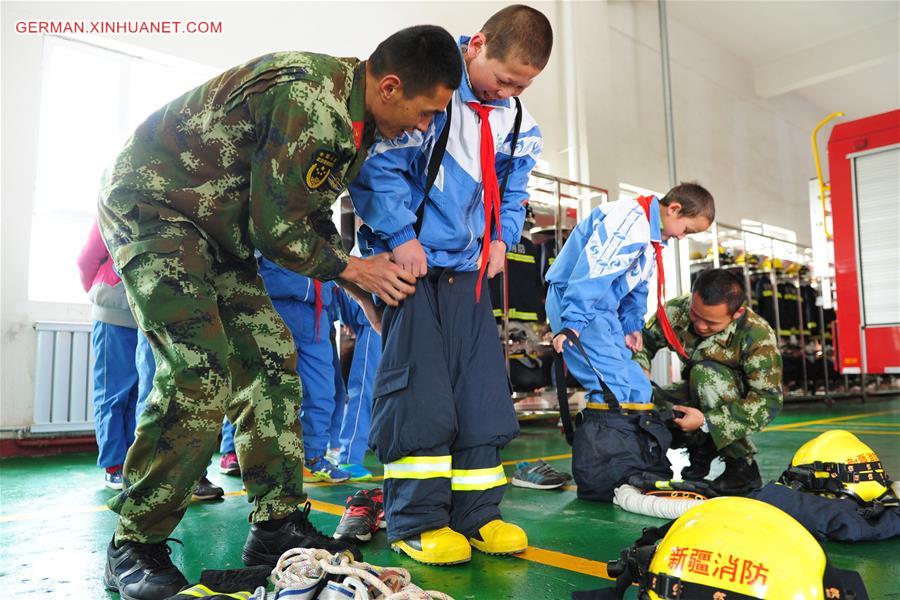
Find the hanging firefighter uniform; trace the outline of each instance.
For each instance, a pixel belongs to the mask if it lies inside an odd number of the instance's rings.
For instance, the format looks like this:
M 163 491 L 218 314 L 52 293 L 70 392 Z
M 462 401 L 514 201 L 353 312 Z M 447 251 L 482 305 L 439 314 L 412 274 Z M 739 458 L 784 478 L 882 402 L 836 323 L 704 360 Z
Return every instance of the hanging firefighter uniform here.
M 516 245 L 512 246 L 507 254 L 506 275 L 506 284 L 509 290 L 509 319 L 519 321 L 534 323 L 544 323 L 546 319 L 544 308 L 544 290 L 540 267 L 540 255 L 533 241 L 523 237 Z M 504 277 L 498 276 L 490 280 L 491 303 L 494 308 L 493 313 L 498 320 L 502 320 L 504 303 L 503 294 Z

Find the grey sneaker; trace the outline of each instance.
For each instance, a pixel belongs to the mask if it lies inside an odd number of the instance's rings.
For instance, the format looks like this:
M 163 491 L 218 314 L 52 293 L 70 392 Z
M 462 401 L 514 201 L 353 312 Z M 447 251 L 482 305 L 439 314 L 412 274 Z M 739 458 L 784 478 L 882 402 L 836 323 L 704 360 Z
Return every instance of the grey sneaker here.
M 570 478 L 565 474 L 558 471 L 543 460 L 539 460 L 535 462 L 521 462 L 517 464 L 516 469 L 513 475 L 511 482 L 513 486 L 536 489 L 553 489 L 561 487 L 567 483 Z

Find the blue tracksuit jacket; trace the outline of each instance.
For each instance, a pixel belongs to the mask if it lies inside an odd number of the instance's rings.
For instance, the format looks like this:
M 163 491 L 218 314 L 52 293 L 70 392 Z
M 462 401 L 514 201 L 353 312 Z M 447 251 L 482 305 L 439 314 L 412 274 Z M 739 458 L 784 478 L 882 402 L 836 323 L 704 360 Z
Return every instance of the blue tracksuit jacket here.
M 476 101 L 462 61 L 463 78 L 460 88 L 454 92 L 450 133 L 444 157 L 424 213 L 423 223 L 418 239 L 424 248 L 429 266 L 450 268 L 459 271 L 476 271 L 484 229 L 483 189 L 480 159 L 480 123 L 476 113 L 465 104 Z M 377 137 L 357 178 L 349 187 L 355 209 L 365 223 L 358 235 L 359 248 L 364 256 L 388 251 L 415 237 L 416 212 L 422 201 L 427 178 L 427 164 L 434 144 L 446 123 L 446 113 L 439 113 L 426 134 L 416 131 L 392 140 Z M 518 242 L 524 218 L 523 200 L 528 199 L 527 180 L 542 150 L 541 131 L 531 115 L 523 108 L 522 122 L 508 182 L 501 205 L 501 236 L 508 249 Z M 498 181 L 501 186 L 509 162 L 516 109 L 513 100 L 500 100 L 484 103 L 496 107 L 489 115 L 496 152 L 495 163 Z M 467 43 L 469 38 L 461 37 L 460 44 Z
M 653 198 L 650 207 L 650 219 L 635 200 L 619 201 L 598 206 L 574 229 L 546 276 L 549 286 L 546 309 L 554 333 L 567 327 L 579 333 L 588 356 L 620 403 L 651 403 L 651 385 L 641 369 L 631 358 L 631 352 L 624 344 L 625 334 L 643 330 L 649 281 L 655 271 L 655 257 L 651 241 L 662 241 L 658 198 Z M 589 392 L 589 401 L 602 402 L 596 377 L 578 352 L 566 345 L 564 352 L 566 363 L 573 374 Z

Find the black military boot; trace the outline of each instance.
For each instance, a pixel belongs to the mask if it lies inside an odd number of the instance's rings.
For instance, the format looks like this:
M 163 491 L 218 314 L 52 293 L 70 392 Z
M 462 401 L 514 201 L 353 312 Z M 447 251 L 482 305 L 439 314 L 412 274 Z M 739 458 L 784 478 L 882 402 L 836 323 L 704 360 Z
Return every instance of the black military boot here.
M 688 448 L 690 465 L 682 469 L 681 476 L 682 480 L 695 481 L 701 481 L 709 474 L 711 463 L 717 456 L 717 450 L 711 436 L 707 435 L 701 445 L 694 447 Z
M 170 559 L 171 550 L 166 541 L 156 543 L 142 543 L 127 541 L 117 548 L 112 541 L 107 548 L 107 558 L 104 576 L 104 583 L 107 589 L 118 592 L 123 600 L 163 600 L 176 594 L 189 583 Z
M 762 487 L 762 481 L 758 466 L 755 459 L 751 456 L 740 458 L 724 458 L 725 466 L 724 472 L 711 483 L 713 489 L 722 496 L 743 496 Z
M 252 524 L 242 552 L 242 560 L 246 566 L 266 565 L 274 567 L 279 557 L 286 551 L 293 548 L 315 548 L 324 549 L 333 554 L 348 552 L 357 561 L 362 560 L 362 554 L 356 547 L 323 534 L 316 529 L 309 520 L 308 516 L 312 506 L 308 502 L 303 510 L 299 509 L 286 518 Z

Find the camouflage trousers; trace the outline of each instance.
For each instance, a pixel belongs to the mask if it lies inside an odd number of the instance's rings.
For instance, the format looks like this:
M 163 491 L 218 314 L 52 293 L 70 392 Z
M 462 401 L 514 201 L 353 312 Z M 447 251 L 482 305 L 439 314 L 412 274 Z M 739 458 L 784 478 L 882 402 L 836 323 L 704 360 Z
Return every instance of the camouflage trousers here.
M 740 401 L 744 396 L 743 384 L 729 367 L 713 361 L 701 361 L 691 367 L 688 380 L 658 389 L 654 389 L 654 404 L 660 409 L 670 408 L 675 404 L 697 408 L 706 414 L 725 403 Z M 707 443 L 711 438 L 717 449 L 720 456 L 731 458 L 751 457 L 757 453 L 757 448 L 748 436 L 739 437 L 723 445 L 721 436 L 714 435 L 718 432 L 724 432 L 736 425 L 726 417 L 717 416 L 707 416 L 708 424 L 714 434 L 707 433 L 699 429 L 691 432 L 684 432 L 676 426 L 672 426 L 674 448 L 698 448 Z
M 218 259 L 195 227 L 181 223 L 166 225 L 160 237 L 136 241 L 111 250 L 126 287 L 134 316 L 150 341 L 157 366 L 152 388 L 124 465 L 125 489 L 108 504 L 119 516 L 115 539 L 148 542 L 162 541 L 175 529 L 190 502 L 191 492 L 210 462 L 225 414 L 236 427 L 235 445 L 248 500 L 255 504 L 249 520 L 253 522 L 284 517 L 306 500 L 302 481 L 303 449 L 297 416 L 301 395 L 296 353 L 291 334 L 274 309 L 258 272 L 256 260 Z

